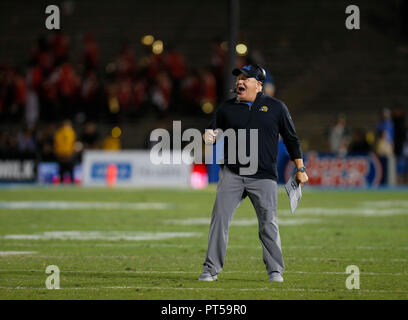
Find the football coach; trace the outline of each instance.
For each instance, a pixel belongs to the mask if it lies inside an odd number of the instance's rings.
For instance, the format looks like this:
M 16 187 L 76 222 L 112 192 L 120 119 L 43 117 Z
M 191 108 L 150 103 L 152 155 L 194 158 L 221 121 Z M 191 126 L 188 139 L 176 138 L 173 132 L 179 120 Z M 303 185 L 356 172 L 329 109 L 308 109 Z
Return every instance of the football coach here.
M 282 254 L 280 237 L 277 220 L 277 198 L 278 194 L 277 177 L 277 158 L 279 134 L 281 135 L 291 158 L 296 166 L 296 181 L 302 185 L 309 180 L 303 162 L 301 148 L 290 113 L 284 103 L 263 93 L 262 84 L 266 77 L 266 73 L 264 69 L 256 65 L 248 65 L 241 68 L 232 70 L 232 74 L 237 77 L 235 89 L 236 97 L 221 104 L 216 111 L 208 129 L 204 133 L 203 137 L 205 144 L 214 144 L 220 129 L 224 130 L 232 129 L 237 133 L 239 129 L 245 129 L 247 134 L 252 129 L 258 129 L 258 137 L 257 154 L 258 164 L 257 171 L 253 174 L 243 176 L 241 169 L 248 166 L 235 160 L 228 163 L 228 144 L 224 143 L 224 162 L 217 187 L 215 203 L 213 208 L 208 240 L 208 248 L 203 267 L 203 271 L 198 280 L 205 281 L 214 281 L 223 268 L 227 247 L 229 227 L 234 212 L 245 197 L 249 196 L 257 215 L 259 227 L 259 236 L 263 251 L 263 260 L 266 266 L 269 281 L 278 282 L 283 282 L 284 263 Z M 247 144 L 245 150 L 252 150 Z M 247 138 L 246 144 L 250 143 Z

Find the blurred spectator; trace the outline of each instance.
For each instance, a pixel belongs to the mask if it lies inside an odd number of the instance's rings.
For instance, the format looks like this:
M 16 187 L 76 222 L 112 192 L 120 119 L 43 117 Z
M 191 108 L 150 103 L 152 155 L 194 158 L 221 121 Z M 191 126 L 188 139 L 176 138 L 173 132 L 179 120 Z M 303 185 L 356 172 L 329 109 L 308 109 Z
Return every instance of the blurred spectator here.
M 26 126 L 24 129 L 17 134 L 18 149 L 20 154 L 32 154 L 36 152 L 36 145 L 35 128 L 32 126 Z
M 27 71 L 26 76 L 27 90 L 27 94 L 25 110 L 25 122 L 29 125 L 35 125 L 39 119 L 40 113 L 40 108 L 39 95 L 41 86 L 43 79 L 43 73 L 40 67 L 32 64 Z
M 406 136 L 405 119 L 405 114 L 403 109 L 401 108 L 397 108 L 393 110 L 392 115 L 392 121 L 394 129 L 394 151 L 396 156 L 398 157 L 402 155 L 403 144 L 405 140 Z
M 38 146 L 40 154 L 40 159 L 45 162 L 56 161 L 56 157 L 54 151 L 54 136 L 56 131 L 56 127 L 55 124 L 51 123 L 46 126 L 43 130 L 39 132 L 38 137 Z
M 365 154 L 370 152 L 371 148 L 369 144 L 366 139 L 365 133 L 363 129 L 355 129 L 353 133 L 352 139 L 348 149 L 348 153 L 351 154 Z
M 59 96 L 61 103 L 61 108 L 60 115 L 66 118 L 70 118 L 76 113 L 77 109 L 75 108 L 76 104 L 75 98 L 80 85 L 80 81 L 71 63 L 65 62 L 58 71 L 58 88 Z
M 16 119 L 30 125 L 36 125 L 39 120 L 49 123 L 66 118 L 85 116 L 86 121 L 95 121 L 107 115 L 112 123 L 118 122 L 125 117 L 137 118 L 145 114 L 149 106 L 156 107 L 160 118 L 169 112 L 188 111 L 203 112 L 199 107 L 205 101 L 207 106 L 216 104 L 222 95 L 224 71 L 226 55 L 226 42 L 219 38 L 213 39 L 211 50 L 211 63 L 210 67 L 189 73 L 184 55 L 175 48 L 167 46 L 167 50 L 159 54 L 152 54 L 151 48 L 146 46 L 146 55 L 137 61 L 132 47 L 126 42 L 122 44 L 119 54 L 105 69 L 108 82 L 104 84 L 98 76 L 100 61 L 100 51 L 97 43 L 91 34 L 87 33 L 83 36 L 81 64 L 75 65 L 69 61 L 70 47 L 70 37 L 59 30 L 38 38 L 30 53 L 29 66 L 23 74 L 6 65 L 0 66 L 0 113 L 2 120 L 13 114 Z M 84 72 L 80 76 L 76 71 L 77 67 Z M 243 56 L 242 63 L 247 60 Z
M 0 66 L 0 114 L 5 121 L 5 119 L 9 120 L 17 121 L 23 117 L 26 99 L 26 81 L 24 77 L 20 71 L 17 71 L 6 65 L 2 65 L 4 66 Z
M 117 96 L 120 108 L 120 110 L 122 113 L 126 111 L 130 106 L 132 102 L 133 95 L 132 94 L 132 81 L 130 76 L 125 76 L 120 78 L 120 79 L 117 83 Z
M 1 115 L 0 119 L 4 119 L 5 117 L 4 116 L 6 112 L 7 104 L 8 96 L 7 98 L 8 92 L 9 78 L 7 75 L 7 69 L 8 69 L 7 65 L 0 65 L 0 115 Z
M 221 37 L 214 37 L 211 43 L 211 55 L 210 60 L 211 66 L 217 79 L 222 78 L 224 74 L 224 70 L 226 62 L 226 50 L 227 52 L 226 42 L 223 42 Z
M 120 139 L 112 137 L 113 136 L 109 135 L 104 139 L 103 144 L 103 149 L 107 151 L 117 151 L 121 149 L 121 144 Z
M 136 70 L 136 60 L 133 49 L 131 47 L 128 42 L 123 42 L 122 45 L 120 52 L 118 56 L 115 61 L 117 75 L 121 77 L 124 76 L 133 76 Z
M 106 90 L 106 94 L 108 110 L 108 116 L 110 121 L 112 122 L 116 122 L 117 120 L 118 115 L 120 111 L 120 107 L 117 95 L 117 84 L 114 82 L 107 84 Z
M 100 85 L 96 72 L 93 70 L 89 70 L 86 75 L 82 82 L 81 86 L 81 90 L 80 94 L 82 103 L 82 110 L 85 114 L 86 120 L 94 120 L 98 119 L 99 107 L 101 102 L 100 95 L 101 94 Z
M 147 98 L 147 91 L 148 85 L 146 79 L 142 78 L 139 78 L 133 82 L 132 98 L 133 102 L 133 106 L 131 110 L 131 115 L 137 117 L 142 116 L 146 110 L 143 108 L 146 102 Z
M 172 47 L 168 47 L 168 52 L 164 55 L 163 60 L 165 68 L 168 70 L 170 77 L 174 80 L 180 81 L 185 75 L 186 73 L 185 59 L 183 55 Z
M 189 72 L 183 81 L 181 87 L 183 101 L 186 106 L 186 110 L 189 114 L 198 112 L 199 111 L 201 96 L 201 86 L 199 74 L 197 70 L 193 70 Z
M 182 79 L 186 76 L 186 70 L 185 59 L 183 55 L 172 47 L 170 46 L 167 53 L 165 53 L 163 58 L 164 66 L 168 73 L 172 81 L 172 98 L 171 96 L 173 111 L 180 111 L 180 101 L 181 97 L 180 92 Z
M 263 88 L 265 95 L 272 97 L 276 96 L 275 95 L 276 89 L 274 80 L 271 74 L 268 70 L 265 69 L 266 73 L 266 79 L 263 84 Z
M 340 114 L 337 118 L 335 125 L 330 129 L 329 136 L 329 143 L 331 152 L 339 155 L 345 155 L 347 152 L 349 141 L 349 131 L 346 125 L 346 118 L 344 114 Z
M 11 109 L 11 114 L 12 118 L 17 119 L 15 120 L 21 119 L 24 112 L 26 103 L 27 95 L 27 91 L 26 80 L 21 71 L 16 71 L 15 70 L 13 82 L 14 81 L 13 87 L 14 85 L 14 102 Z
M 223 41 L 221 37 L 214 37 L 211 43 L 211 51 L 210 64 L 217 83 L 217 94 L 216 92 L 217 97 L 223 97 L 224 85 L 223 80 L 224 78 L 226 61 L 227 57 L 227 42 Z
M 377 126 L 377 136 L 380 137 L 385 131 L 385 136 L 388 141 L 393 145 L 394 143 L 394 125 L 391 118 L 391 112 L 389 109 L 385 108 L 386 109 L 383 109 L 380 115 L 380 120 Z
M 388 134 L 385 130 L 381 133 L 376 145 L 376 153 L 380 156 L 392 156 L 394 152 L 393 147 L 393 146 L 390 142 L 388 136 Z
M 399 184 L 403 183 L 407 166 L 407 160 L 403 153 L 404 143 L 406 138 L 407 132 L 405 125 L 405 115 L 404 110 L 400 107 L 397 108 L 392 111 L 392 119 L 394 127 L 394 153 L 396 157 L 397 161 L 397 179 Z
M 84 47 L 83 60 L 85 71 L 92 71 L 96 70 L 99 65 L 100 54 L 99 47 L 95 40 L 94 39 L 91 34 L 87 33 L 84 37 Z
M 402 183 L 408 183 L 408 130 L 406 133 L 405 141 L 403 145 L 403 148 L 402 155 L 405 161 L 404 162 L 404 167 L 402 171 L 404 172 L 401 174 L 402 178 Z
M 152 81 L 153 81 L 158 74 L 161 70 L 164 70 L 163 63 L 162 59 L 163 60 L 161 55 L 157 55 L 151 54 L 146 58 L 147 62 L 147 78 Z
M 45 76 L 48 76 L 51 72 L 55 65 L 55 58 L 53 52 L 52 52 L 50 43 L 48 38 L 44 36 L 40 36 L 37 40 L 35 47 L 31 51 L 31 57 L 30 61 L 31 65 L 37 66 L 41 69 Z
M 36 91 L 34 92 L 39 92 L 42 82 L 44 78 L 42 69 L 37 65 L 31 65 L 27 71 L 27 85 L 29 89 Z
M 12 150 L 10 150 L 10 137 L 8 133 L 2 130 L 0 130 L 0 158 L 6 159 L 7 158 L 11 156 Z M 15 150 L 15 155 L 17 155 L 17 151 L 19 150 Z
M 69 182 L 72 183 L 74 180 L 73 174 L 74 162 L 75 150 L 76 134 L 73 128 L 70 120 L 64 120 L 61 126 L 56 132 L 54 136 L 54 150 L 60 170 L 59 169 L 60 181 L 61 183 L 65 181 L 64 178 L 65 173 L 69 172 L 70 178 Z
M 40 118 L 46 121 L 54 121 L 57 119 L 59 110 L 59 100 L 57 83 L 58 79 L 58 72 L 54 72 L 48 76 L 43 82 L 41 90 L 40 109 Z
M 38 120 L 39 116 L 39 100 L 37 92 L 31 89 L 30 88 L 27 92 L 27 96 L 25 110 L 25 121 L 27 125 L 32 126 L 36 124 Z
M 109 135 L 105 137 L 105 138 L 103 142 L 103 149 L 109 151 L 117 151 L 121 149 L 121 143 L 120 139 L 121 131 L 118 127 L 114 127 Z
M 53 54 L 55 61 L 55 65 L 57 66 L 61 64 L 65 61 L 66 61 L 68 57 L 69 43 L 69 37 L 65 34 L 59 30 L 58 30 L 52 34 L 50 39 L 51 49 L 52 47 Z
M 217 98 L 216 79 L 212 72 L 210 68 L 205 68 L 202 72 L 200 81 L 202 86 L 202 89 L 201 102 L 209 102 L 214 105 L 216 102 Z
M 20 157 L 20 154 L 18 148 L 18 141 L 16 137 L 14 135 L 6 134 L 7 136 L 7 148 L 6 157 L 11 158 L 16 158 Z
M 83 133 L 82 134 L 80 138 L 80 141 L 82 142 L 84 150 L 89 149 L 98 149 L 99 147 L 99 133 L 98 135 L 96 124 L 92 122 L 87 122 L 84 127 Z
M 152 101 L 158 112 L 160 117 L 164 117 L 168 113 L 168 109 L 170 105 L 171 101 L 172 82 L 170 78 L 166 72 L 162 72 L 157 75 L 156 79 L 156 83 L 152 89 Z

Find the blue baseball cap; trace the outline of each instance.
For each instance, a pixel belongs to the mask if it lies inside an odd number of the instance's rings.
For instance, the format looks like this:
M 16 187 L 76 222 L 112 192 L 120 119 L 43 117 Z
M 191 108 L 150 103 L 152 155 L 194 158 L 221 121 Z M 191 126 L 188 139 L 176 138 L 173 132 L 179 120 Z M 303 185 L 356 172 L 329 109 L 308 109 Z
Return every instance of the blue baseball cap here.
M 232 75 L 237 76 L 241 74 L 241 73 L 245 75 L 248 78 L 254 78 L 259 81 L 264 81 L 266 78 L 266 73 L 264 69 L 256 65 L 246 65 L 241 68 L 237 68 L 232 71 Z

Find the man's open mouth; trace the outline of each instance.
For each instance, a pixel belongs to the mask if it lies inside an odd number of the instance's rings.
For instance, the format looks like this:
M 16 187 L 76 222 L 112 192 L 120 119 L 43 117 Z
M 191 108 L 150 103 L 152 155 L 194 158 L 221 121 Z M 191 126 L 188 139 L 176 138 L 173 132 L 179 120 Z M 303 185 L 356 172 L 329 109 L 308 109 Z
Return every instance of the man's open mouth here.
M 246 90 L 245 87 L 241 86 L 239 86 L 237 91 L 239 92 L 237 93 L 242 93 Z

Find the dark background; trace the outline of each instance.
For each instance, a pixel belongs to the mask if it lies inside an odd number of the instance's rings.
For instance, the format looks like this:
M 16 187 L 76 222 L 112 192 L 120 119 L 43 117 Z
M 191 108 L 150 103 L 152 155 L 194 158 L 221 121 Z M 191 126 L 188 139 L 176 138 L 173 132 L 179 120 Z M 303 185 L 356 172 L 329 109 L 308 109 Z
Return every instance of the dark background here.
M 67 62 L 77 80 L 77 86 L 70 97 L 61 97 L 60 92 L 52 103 L 43 98 L 47 88 L 38 88 L 40 115 L 32 125 L 38 134 L 51 123 L 57 126 L 63 118 L 70 118 L 79 136 L 88 121 L 96 123 L 99 140 L 110 134 L 113 125 L 122 128 L 121 148 L 147 148 L 146 139 L 153 128 L 170 126 L 172 120 L 183 120 L 183 128 L 195 127 L 203 130 L 211 117 L 211 112 L 203 112 L 202 104 L 209 99 L 213 108 L 223 99 L 226 88 L 223 83 L 225 71 L 225 60 L 218 64 L 219 52 L 228 36 L 228 1 L 133 1 L 121 0 L 77 1 L 73 0 L 53 1 L 61 10 L 61 29 L 59 35 L 45 28 L 47 1 L 15 1 L 3 0 L 0 4 L 0 126 L 2 134 L 16 135 L 27 128 L 25 91 L 30 87 L 29 76 L 39 60 L 38 53 L 42 50 L 54 56 L 49 70 L 42 70 L 41 86 Z M 358 130 L 368 137 L 373 149 L 378 135 L 376 131 L 382 109 L 387 108 L 398 113 L 403 127 L 401 137 L 405 135 L 408 94 L 408 54 L 407 1 L 332 1 L 318 0 L 256 1 L 240 0 L 238 41 L 247 45 L 249 54 L 235 57 L 237 67 L 249 62 L 255 62 L 263 66 L 272 74 L 276 88 L 276 98 L 284 101 L 288 106 L 305 150 L 329 151 L 327 135 L 338 114 L 345 115 L 350 133 Z M 119 105 L 119 111 L 112 113 L 109 106 L 111 86 L 120 91 L 120 86 L 145 98 L 142 102 L 128 101 Z M 169 102 L 164 111 L 153 102 L 153 92 L 158 83 L 171 84 Z M 348 30 L 345 26 L 346 14 L 345 9 L 350 3 L 360 7 L 360 30 Z M 98 88 L 91 103 L 86 104 L 81 94 L 90 70 L 94 73 Z M 148 33 L 164 42 L 164 52 L 159 55 L 153 55 L 149 46 L 142 45 L 141 38 Z M 167 54 L 175 53 L 184 63 L 183 71 L 175 79 L 166 64 Z M 86 37 L 91 39 L 98 52 L 97 62 L 90 66 L 86 59 Z M 121 74 L 119 65 L 128 58 L 135 64 Z M 197 85 L 183 93 L 190 80 Z M 55 58 L 57 50 L 63 50 L 62 57 Z M 155 71 L 151 61 L 157 62 Z

